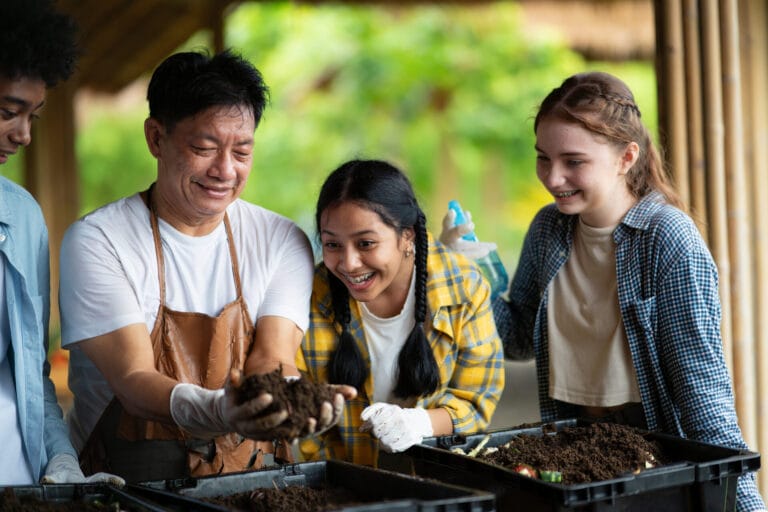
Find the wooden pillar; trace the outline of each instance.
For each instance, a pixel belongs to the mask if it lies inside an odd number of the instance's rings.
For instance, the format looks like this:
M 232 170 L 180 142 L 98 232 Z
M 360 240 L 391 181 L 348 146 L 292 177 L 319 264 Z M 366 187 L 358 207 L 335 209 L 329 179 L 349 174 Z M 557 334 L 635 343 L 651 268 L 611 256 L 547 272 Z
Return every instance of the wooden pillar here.
M 731 307 L 731 265 L 728 246 L 728 230 L 725 164 L 725 158 L 723 145 L 724 137 L 719 20 L 719 11 L 715 0 L 702 0 L 701 5 L 702 77 L 704 97 L 702 112 L 705 146 L 705 157 L 707 161 L 707 192 L 708 202 L 707 215 L 710 249 L 717 264 L 720 276 L 720 291 L 722 306 L 722 333 L 725 356 L 729 367 L 733 369 L 731 334 L 732 330 Z
M 661 0 L 655 0 L 657 39 L 657 67 L 659 107 L 659 128 L 661 142 L 673 179 L 684 203 L 689 203 L 689 186 L 688 159 L 686 149 L 686 124 L 685 109 L 686 87 L 684 72 L 684 64 L 682 12 L 680 3 Z
M 224 13 L 228 2 L 227 0 L 213 0 L 210 5 L 211 12 L 210 13 L 211 40 L 212 47 L 214 52 L 222 52 L 225 48 L 225 17 Z
M 741 71 L 739 55 L 738 11 L 737 0 L 720 0 L 721 55 L 724 140 L 724 155 L 725 159 L 729 255 L 731 263 L 731 290 L 733 373 L 737 409 L 743 434 L 748 444 L 757 445 L 755 352 L 752 289 L 752 255 L 748 224 L 749 201 L 746 182 L 746 171 L 744 163 L 744 130 L 742 110 Z
M 58 295 L 59 273 L 59 250 L 64 231 L 78 217 L 79 205 L 78 176 L 75 149 L 75 135 L 73 102 L 76 85 L 74 79 L 60 84 L 48 92 L 44 111 L 39 122 L 34 125 L 31 144 L 26 151 L 25 172 L 25 185 L 41 206 L 49 231 L 51 262 L 51 312 L 50 323 L 53 340 L 58 341 L 59 325 Z
M 680 115 L 687 118 L 687 138 L 686 143 L 688 155 L 689 174 L 688 184 L 690 188 L 688 196 L 690 211 L 702 235 L 707 243 L 709 238 L 706 223 L 707 216 L 706 163 L 704 144 L 703 122 L 701 109 L 702 101 L 702 66 L 701 61 L 700 32 L 701 20 L 699 11 L 698 0 L 683 0 L 683 23 L 685 79 L 685 97 L 686 101 L 685 112 Z
M 741 28 L 741 57 L 744 123 L 747 131 L 744 135 L 745 159 L 751 200 L 749 237 L 752 241 L 753 271 L 750 276 L 755 286 L 753 295 L 754 307 L 754 338 L 757 381 L 757 404 L 756 408 L 757 436 L 757 445 L 764 454 L 768 447 L 768 205 L 768 134 L 768 103 L 765 92 L 765 85 L 768 81 L 768 5 L 767 0 L 743 0 L 739 3 Z M 762 495 L 768 498 L 768 477 L 762 476 L 762 471 L 758 476 Z

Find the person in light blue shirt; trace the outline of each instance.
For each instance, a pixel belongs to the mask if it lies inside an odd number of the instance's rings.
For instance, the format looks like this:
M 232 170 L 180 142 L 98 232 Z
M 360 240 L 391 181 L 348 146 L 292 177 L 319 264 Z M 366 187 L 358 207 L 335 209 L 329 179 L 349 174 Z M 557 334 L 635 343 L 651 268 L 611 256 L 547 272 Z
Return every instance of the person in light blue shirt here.
M 47 360 L 50 297 L 48 233 L 40 207 L 25 189 L 0 176 L 0 437 L 3 441 L 0 469 L 0 485 L 28 485 L 36 483 L 79 483 L 106 480 L 120 485 L 123 480 L 105 473 L 86 478 L 79 467 L 49 374 L 50 366 Z M 43 106 L 47 88 L 68 77 L 73 71 L 77 53 L 74 22 L 68 17 L 55 11 L 48 0 L 1 0 L 0 5 L 0 165 L 31 141 L 31 125 Z

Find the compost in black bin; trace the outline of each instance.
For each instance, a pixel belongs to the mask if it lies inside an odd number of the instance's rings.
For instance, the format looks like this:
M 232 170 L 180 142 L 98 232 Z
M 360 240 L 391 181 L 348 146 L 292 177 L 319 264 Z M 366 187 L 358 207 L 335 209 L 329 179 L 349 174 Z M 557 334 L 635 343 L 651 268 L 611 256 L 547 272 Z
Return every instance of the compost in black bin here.
M 186 511 L 207 511 L 262 510 L 262 508 L 242 508 L 234 499 L 236 495 L 244 494 L 246 498 L 259 498 L 260 492 L 280 500 L 272 504 L 271 512 L 288 510 L 299 511 L 398 512 L 491 512 L 496 510 L 494 496 L 489 493 L 461 486 L 335 460 L 288 464 L 278 468 L 176 481 L 159 481 L 127 486 L 126 491 L 173 510 Z M 324 490 L 329 491 L 329 501 L 341 499 L 344 503 L 324 503 L 317 509 L 307 502 L 300 508 L 292 508 L 283 501 L 299 496 L 312 494 Z M 345 495 L 338 494 L 343 488 Z M 347 497 L 354 501 L 346 501 Z
M 644 438 L 659 445 L 663 455 L 653 457 L 667 462 L 645 469 L 639 468 L 607 479 L 571 484 L 548 482 L 522 475 L 513 470 L 449 450 L 459 448 L 466 454 L 484 444 L 485 448 L 499 447 L 520 436 L 551 436 L 570 427 L 590 425 L 594 422 L 572 419 L 468 436 L 449 436 L 426 439 L 423 445 L 414 446 L 389 465 L 400 471 L 493 492 L 496 496 L 499 510 L 534 510 L 542 512 L 587 511 L 657 512 L 706 511 L 730 512 L 735 510 L 736 480 L 744 473 L 757 470 L 760 466 L 759 454 L 694 441 L 656 432 L 641 432 Z
M 164 508 L 127 494 L 121 489 L 105 484 L 48 484 L 44 485 L 9 486 L 0 489 L 0 512 L 67 512 L 71 511 L 84 512 L 165 512 Z

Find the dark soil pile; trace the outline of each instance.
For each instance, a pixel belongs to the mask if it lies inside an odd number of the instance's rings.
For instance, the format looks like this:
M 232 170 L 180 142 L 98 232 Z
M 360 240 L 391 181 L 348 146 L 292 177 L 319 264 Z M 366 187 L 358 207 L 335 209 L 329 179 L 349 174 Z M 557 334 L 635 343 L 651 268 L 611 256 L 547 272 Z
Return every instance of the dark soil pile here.
M 266 392 L 270 393 L 273 397 L 273 402 L 263 413 L 267 414 L 285 409 L 289 412 L 288 419 L 276 429 L 276 436 L 282 439 L 292 439 L 310 434 L 308 422 L 309 418 L 319 419 L 321 407 L 324 401 L 332 403 L 335 394 L 329 385 L 315 383 L 310 379 L 305 377 L 288 382 L 281 374 L 281 369 L 262 375 L 252 375 L 244 379 L 238 388 L 238 399 L 240 403 Z
M 613 423 L 596 423 L 585 426 L 567 427 L 555 433 L 538 436 L 521 434 L 496 450 L 489 449 L 477 457 L 481 460 L 512 469 L 518 468 L 522 464 L 528 465 L 538 471 L 556 471 L 562 474 L 562 484 L 567 485 L 612 479 L 624 474 L 665 464 L 665 457 L 659 444 L 644 437 L 641 432 L 633 428 Z
M 266 488 L 207 500 L 211 502 L 237 511 L 258 512 L 275 512 L 279 511 L 302 512 L 322 512 L 335 510 L 348 506 L 362 503 L 351 491 L 341 488 L 315 488 L 296 486 L 291 486 L 283 489 Z
M 94 496 L 89 498 L 78 499 L 71 501 L 45 501 L 26 494 L 17 496 L 12 487 L 5 487 L 0 497 L 0 512 L 71 512 L 111 512 L 130 511 L 137 510 L 135 507 L 121 506 L 119 502 L 111 500 L 107 497 L 101 499 Z

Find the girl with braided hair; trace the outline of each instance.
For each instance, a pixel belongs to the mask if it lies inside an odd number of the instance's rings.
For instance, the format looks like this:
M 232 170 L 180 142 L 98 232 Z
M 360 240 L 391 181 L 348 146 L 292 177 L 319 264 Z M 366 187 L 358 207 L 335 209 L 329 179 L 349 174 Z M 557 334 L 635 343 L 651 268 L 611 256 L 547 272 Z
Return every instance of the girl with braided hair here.
M 297 357 L 297 366 L 317 381 L 351 385 L 358 389 L 358 397 L 347 401 L 341 422 L 321 437 L 301 444 L 303 455 L 310 459 L 323 456 L 372 465 L 376 460 L 378 447 L 390 452 L 400 452 L 429 436 L 482 431 L 489 424 L 504 386 L 503 351 L 492 316 L 489 286 L 473 262 L 446 249 L 427 232 L 426 220 L 407 177 L 390 163 L 376 160 L 355 160 L 345 163 L 329 175 L 321 189 L 316 210 L 316 226 L 322 246 L 323 261 L 316 267 L 311 304 L 310 324 Z
M 517 359 L 535 356 L 542 421 L 579 417 L 595 417 L 739 449 L 747 449 L 737 422 L 729 373 L 725 363 L 720 332 L 721 313 L 717 268 L 707 247 L 674 190 L 629 88 L 617 77 L 598 71 L 571 76 L 545 98 L 534 121 L 537 176 L 555 200 L 540 210 L 530 225 L 507 298 L 494 302 L 494 314 L 507 357 Z M 738 478 L 737 508 L 740 512 L 765 509 L 755 484 L 753 473 Z

